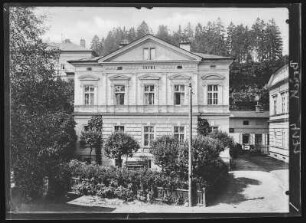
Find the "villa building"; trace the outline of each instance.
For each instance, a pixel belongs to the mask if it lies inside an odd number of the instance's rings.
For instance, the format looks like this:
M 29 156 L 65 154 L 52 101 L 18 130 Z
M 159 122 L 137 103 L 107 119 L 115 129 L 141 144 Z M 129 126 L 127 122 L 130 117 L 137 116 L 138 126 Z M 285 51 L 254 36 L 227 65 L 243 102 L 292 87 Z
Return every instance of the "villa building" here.
M 269 128 L 268 124 L 269 116 L 269 111 L 264 111 L 257 110 L 253 111 L 231 111 L 230 118 L 230 122 L 229 135 L 232 136 L 235 142 L 241 144 L 244 150 L 249 150 L 252 145 L 256 151 L 260 151 L 263 154 L 268 154 L 269 134 Z
M 269 155 L 275 158 L 288 162 L 289 160 L 289 96 L 288 92 L 289 86 L 289 68 L 287 64 L 273 73 L 268 83 L 269 91 L 270 107 L 269 130 Z
M 65 80 L 69 80 L 74 79 L 75 70 L 74 66 L 67 62 L 69 60 L 74 60 L 78 59 L 91 57 L 92 53 L 92 50 L 86 48 L 85 44 L 85 40 L 83 39 L 80 40 L 80 45 L 73 43 L 68 39 L 67 39 L 60 43 L 49 43 L 50 47 L 56 48 L 60 51 L 60 55 L 56 65 L 56 70 L 57 76 L 59 76 Z
M 74 114 L 76 123 L 76 131 L 78 135 L 85 129 L 88 121 L 93 115 L 103 115 L 103 138 L 106 139 L 112 132 L 121 131 L 131 135 L 139 142 L 141 149 L 131 158 L 135 160 L 145 157 L 150 160 L 152 156 L 148 149 L 151 141 L 157 137 L 164 135 L 173 135 L 181 140 L 187 139 L 190 133 L 188 113 L 189 109 L 189 83 L 192 83 L 193 116 L 192 135 L 197 136 L 197 123 L 198 117 L 207 119 L 213 129 L 217 129 L 227 132 L 229 131 L 229 66 L 232 62 L 232 58 L 220 56 L 204 54 L 190 51 L 190 43 L 186 42 L 181 43 L 179 47 L 168 43 L 151 35 L 147 35 L 131 43 L 122 45 L 118 50 L 102 57 L 74 60 L 69 61 L 75 68 Z M 77 153 L 84 158 L 88 157 L 90 150 L 77 148 Z M 114 165 L 116 161 L 106 159 L 102 152 L 102 165 Z

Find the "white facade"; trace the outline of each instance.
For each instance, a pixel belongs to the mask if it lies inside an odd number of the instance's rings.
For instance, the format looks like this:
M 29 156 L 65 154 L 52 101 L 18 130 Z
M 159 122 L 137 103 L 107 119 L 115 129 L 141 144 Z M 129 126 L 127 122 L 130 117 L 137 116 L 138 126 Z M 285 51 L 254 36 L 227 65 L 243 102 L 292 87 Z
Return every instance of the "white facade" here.
M 229 126 L 229 67 L 233 59 L 219 56 L 193 53 L 167 43 L 151 35 L 147 35 L 140 39 L 131 43 L 104 57 L 70 61 L 75 67 L 75 102 L 74 111 L 77 124 L 76 131 L 79 136 L 92 115 L 103 115 L 103 137 L 107 138 L 117 128 L 124 128 L 124 132 L 133 136 L 140 143 L 141 149 L 134 157 L 149 156 L 148 147 L 149 143 L 147 139 L 151 137 L 155 138 L 167 134 L 174 134 L 187 140 L 189 133 L 188 123 L 189 125 L 188 112 L 189 90 L 188 85 L 191 81 L 193 89 L 193 135 L 196 136 L 197 120 L 198 115 L 207 119 L 211 125 L 217 127 L 221 130 L 228 132 Z M 79 150 L 79 154 L 89 154 L 86 150 Z M 104 164 L 113 164 L 113 161 L 103 160 Z
M 269 128 L 268 124 L 269 116 L 269 111 L 231 111 L 230 120 L 230 124 L 229 135 L 233 137 L 234 141 L 242 145 L 244 149 L 248 149 L 252 145 L 259 151 L 264 154 L 268 154 L 268 140 Z
M 269 128 L 270 141 L 269 144 L 269 153 L 272 157 L 288 162 L 289 160 L 289 96 L 288 92 L 289 86 L 288 79 L 289 81 L 289 69 L 287 64 L 275 72 L 271 77 L 268 84 L 269 88 L 270 109 Z
M 88 49 L 85 48 L 85 43 L 78 45 L 70 42 L 70 40 L 66 40 L 61 43 L 49 43 L 50 47 L 54 48 L 58 48 L 60 52 L 59 58 L 56 64 L 56 68 L 57 76 L 59 76 L 65 80 L 67 80 L 74 79 L 75 69 L 75 67 L 66 61 L 79 59 L 83 58 L 87 58 L 91 57 L 92 53 L 92 50 Z M 81 38 L 81 42 L 85 40 L 82 40 Z

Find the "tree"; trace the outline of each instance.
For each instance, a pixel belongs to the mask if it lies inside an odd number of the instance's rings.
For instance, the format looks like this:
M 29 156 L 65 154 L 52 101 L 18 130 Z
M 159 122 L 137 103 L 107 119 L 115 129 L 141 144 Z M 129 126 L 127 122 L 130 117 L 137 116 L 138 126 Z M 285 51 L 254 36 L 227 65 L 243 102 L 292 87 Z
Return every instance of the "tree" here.
M 95 55 L 96 56 L 100 56 L 102 52 L 102 46 L 98 36 L 96 35 L 95 35 L 92 40 L 90 49 L 93 50 L 93 51 Z
M 152 32 L 150 28 L 146 22 L 144 20 L 137 28 L 137 38 L 140 38 L 148 34 L 151 34 Z
M 168 30 L 167 26 L 161 25 L 158 28 L 158 30 L 156 36 L 161 39 L 169 43 L 171 42 L 171 37 Z
M 198 135 L 200 135 L 204 136 L 208 135 L 210 126 L 207 120 L 208 119 L 204 119 L 199 116 L 198 117 L 197 129 Z
M 44 32 L 43 17 L 38 17 L 33 13 L 33 9 L 28 7 L 10 7 L 9 19 L 10 23 L 9 29 L 10 35 L 9 45 L 10 54 L 11 120 L 11 168 L 14 174 L 14 179 L 16 183 L 16 187 L 21 191 L 25 198 L 33 199 L 42 195 L 43 181 L 44 176 L 48 176 L 50 181 L 53 181 L 58 174 L 60 170 L 59 166 L 64 162 L 68 161 L 74 154 L 76 135 L 74 129 L 75 123 L 72 115 L 73 107 L 73 90 L 71 84 L 54 77 L 56 73 L 54 68 L 59 55 L 58 51 L 50 48 L 47 44 L 42 42 L 41 36 Z
M 117 159 L 119 164 L 120 169 L 122 165 L 122 156 L 124 155 L 127 157 L 132 157 L 133 155 L 140 147 L 138 143 L 134 138 L 127 134 L 125 133 L 117 132 L 112 134 L 111 134 L 106 141 L 105 146 L 105 152 L 107 157 Z
M 233 138 L 229 136 L 226 132 L 220 131 L 215 131 L 211 132 L 208 136 L 211 138 L 216 139 L 221 141 L 223 145 L 223 147 L 233 148 L 234 146 L 234 142 Z
M 93 116 L 88 122 L 87 130 L 81 132 L 80 141 L 80 145 L 83 149 L 84 148 L 88 146 L 90 149 L 90 160 L 91 158 L 91 154 L 93 150 L 94 148 L 95 150 L 96 157 L 96 161 L 99 165 L 103 164 L 101 162 L 101 150 L 103 141 L 102 136 L 102 124 L 103 126 L 102 116 Z
M 173 171 L 175 168 L 177 158 L 180 145 L 179 141 L 172 136 L 168 136 L 166 135 L 156 139 L 152 142 L 150 147 L 150 151 L 154 156 L 154 163 L 161 167 L 163 171 Z

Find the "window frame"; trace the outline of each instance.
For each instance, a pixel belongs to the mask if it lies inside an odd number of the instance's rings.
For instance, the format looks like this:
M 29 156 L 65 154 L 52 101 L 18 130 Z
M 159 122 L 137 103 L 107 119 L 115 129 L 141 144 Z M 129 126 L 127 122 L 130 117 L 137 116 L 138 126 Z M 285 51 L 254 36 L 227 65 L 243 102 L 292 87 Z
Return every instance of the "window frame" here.
M 114 93 L 115 101 L 115 105 L 125 105 L 125 101 L 126 95 L 125 97 L 126 93 L 126 86 L 123 84 L 115 84 L 114 87 Z M 122 94 L 123 96 L 123 104 L 120 103 L 120 99 L 118 104 L 117 95 L 121 96 Z M 122 87 L 124 88 L 123 92 L 122 90 L 118 91 L 116 91 L 116 87 Z
M 121 132 L 119 133 L 124 133 L 125 131 L 125 126 L 123 125 L 115 125 L 114 128 L 114 132 L 116 133 Z M 117 128 L 115 127 L 119 127 L 119 131 L 115 129 Z M 120 128 L 124 129 L 121 131 Z
M 156 48 L 154 47 L 146 47 L 144 48 L 143 49 L 143 60 L 147 61 L 150 60 L 154 60 L 156 57 Z
M 173 136 L 175 139 L 177 134 L 178 138 L 176 139 L 178 139 L 180 143 L 184 143 L 186 135 L 186 129 L 184 125 L 175 125 L 177 126 L 173 126 Z M 176 132 L 175 130 L 177 127 L 178 131 Z M 183 134 L 183 139 L 181 139 L 181 137 Z M 183 128 L 182 132 L 181 129 L 181 128 Z
M 96 104 L 95 103 L 95 87 L 94 85 L 90 85 L 88 84 L 83 86 L 84 92 L 84 105 L 88 106 Z M 87 86 L 89 88 L 88 91 L 86 90 Z M 88 99 L 87 100 L 86 95 L 88 95 Z M 90 103 L 91 102 L 93 103 Z
M 155 105 L 155 92 L 156 94 L 155 90 L 156 88 L 155 84 L 144 84 L 143 88 L 144 94 L 144 105 Z M 154 102 L 150 104 L 150 96 L 152 97 L 151 100 L 152 101 Z M 147 88 L 145 87 L 149 87 L 149 91 L 145 89 Z M 153 90 L 151 90 L 151 87 L 153 87 Z
M 208 84 L 207 87 L 207 105 L 218 105 L 219 103 L 218 99 L 219 95 L 219 89 L 218 84 Z M 211 90 L 210 88 L 211 86 Z
M 183 105 L 185 104 L 186 96 L 186 85 L 182 84 L 174 84 L 173 88 L 174 92 L 174 105 L 178 106 Z M 175 103 L 177 102 L 176 99 L 176 95 L 178 94 L 180 98 L 180 102 L 179 104 Z M 176 86 L 178 86 L 178 90 L 176 90 Z M 181 87 L 183 87 L 183 90 L 181 90 Z
M 146 148 L 150 147 L 151 142 L 155 139 L 155 126 L 153 125 L 144 125 L 143 128 L 143 147 Z M 146 141 L 145 137 L 146 133 L 148 136 L 148 143 L 146 146 Z M 149 126 L 150 131 L 145 131 L 147 126 L 148 128 Z M 151 136 L 153 136 L 153 138 L 151 141 Z M 150 130 L 153 129 L 153 131 Z
M 249 125 L 249 120 L 243 120 L 243 125 Z
M 247 144 L 247 145 L 250 144 L 250 134 L 246 133 L 247 134 L 242 134 L 242 144 Z M 248 142 L 246 143 L 244 141 L 244 136 L 247 136 L 248 138 Z

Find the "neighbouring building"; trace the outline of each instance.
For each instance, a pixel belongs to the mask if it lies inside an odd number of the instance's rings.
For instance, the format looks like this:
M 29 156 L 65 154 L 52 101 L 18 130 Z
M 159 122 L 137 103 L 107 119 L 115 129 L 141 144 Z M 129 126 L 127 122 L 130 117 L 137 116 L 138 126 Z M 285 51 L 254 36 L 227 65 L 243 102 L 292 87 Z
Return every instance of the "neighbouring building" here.
M 270 108 L 269 127 L 269 154 L 273 157 L 284 161 L 289 163 L 289 95 L 288 91 L 289 87 L 289 68 L 287 64 L 273 73 L 268 83 L 269 91 Z
M 229 135 L 233 137 L 234 141 L 242 145 L 244 149 L 248 150 L 253 145 L 256 150 L 264 154 L 268 154 L 269 132 L 269 128 L 268 124 L 269 118 L 269 111 L 263 111 L 258 110 L 254 111 L 230 111 L 230 122 Z
M 58 48 L 60 51 L 60 55 L 56 65 L 56 69 L 57 75 L 61 77 L 65 80 L 69 80 L 74 79 L 75 70 L 74 66 L 67 62 L 68 60 L 72 60 L 84 58 L 88 58 L 92 56 L 92 50 L 86 48 L 85 42 L 84 38 L 80 40 L 80 45 L 73 43 L 68 39 L 67 39 L 60 43 L 49 43 L 50 46 L 54 48 Z
M 229 127 L 229 66 L 232 62 L 232 58 L 205 54 L 190 51 L 190 43 L 186 42 L 181 43 L 180 47 L 172 45 L 151 35 L 147 35 L 131 43 L 123 43 L 118 50 L 103 57 L 99 57 L 69 61 L 75 68 L 74 116 L 76 123 L 76 131 L 79 136 L 81 131 L 86 129 L 87 122 L 94 115 L 103 115 L 103 138 L 107 138 L 112 132 L 121 131 L 131 135 L 141 144 L 141 149 L 130 159 L 135 160 L 144 158 L 151 160 L 152 156 L 148 149 L 151 141 L 157 137 L 164 135 L 173 135 L 181 140 L 187 139 L 189 135 L 189 121 L 188 117 L 189 105 L 189 89 L 188 84 L 192 82 L 193 96 L 193 136 L 197 136 L 197 122 L 198 116 L 207 119 L 213 129 L 219 129 L 228 133 Z M 77 153 L 84 158 L 88 158 L 89 150 L 77 148 Z M 102 152 L 102 165 L 115 165 L 115 160 L 107 160 Z M 153 168 L 155 164 L 151 163 Z

